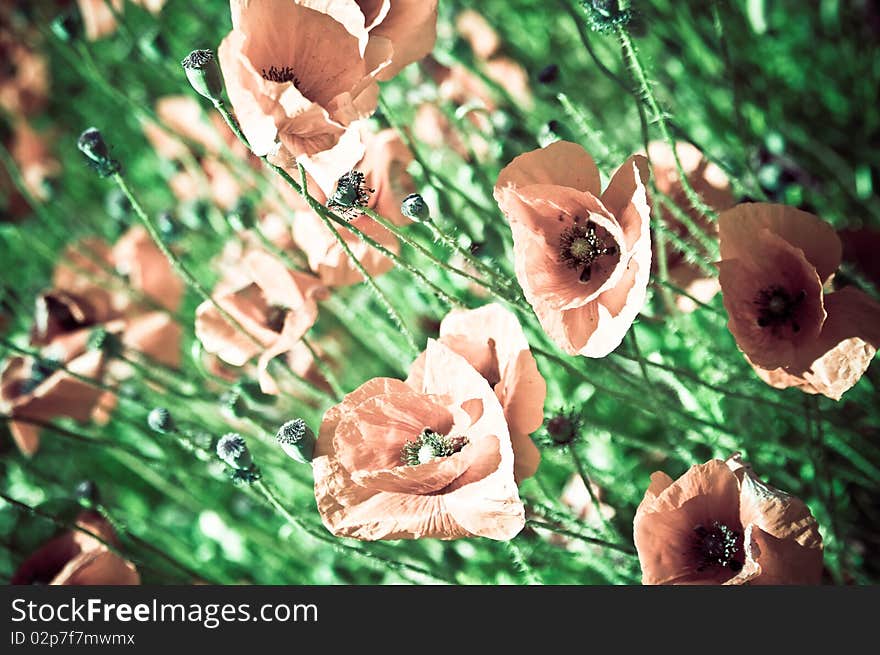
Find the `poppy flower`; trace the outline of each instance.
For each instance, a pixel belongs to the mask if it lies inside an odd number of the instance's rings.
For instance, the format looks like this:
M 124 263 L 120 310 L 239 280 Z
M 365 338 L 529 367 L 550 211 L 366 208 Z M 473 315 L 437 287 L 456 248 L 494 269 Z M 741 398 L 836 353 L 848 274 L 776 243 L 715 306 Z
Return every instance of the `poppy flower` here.
M 816 584 L 820 582 L 823 565 L 822 541 L 818 526 L 809 509 L 802 501 L 762 482 L 737 454 L 725 461 L 714 460 L 692 467 L 676 481 L 663 472 L 652 473 L 650 485 L 637 510 L 634 522 L 634 537 L 643 573 L 643 584 Z
M 486 60 L 495 54 L 500 49 L 501 43 L 498 34 L 481 14 L 471 8 L 462 11 L 456 16 L 455 25 L 458 32 L 469 44 L 475 56 L 482 60 Z
M 349 18 L 344 18 L 327 3 L 316 4 L 327 12 L 306 6 L 313 3 L 285 0 L 231 0 L 233 29 L 221 43 L 218 54 L 228 94 L 241 126 L 255 154 L 276 156 L 280 164 L 289 165 L 289 160 L 297 159 L 311 171 L 312 157 L 335 147 L 350 124 L 372 114 L 378 103 L 377 73 L 390 61 L 391 45 L 386 38 L 376 38 L 365 50 L 360 47 L 370 39 L 363 24 L 356 29 Z M 359 154 L 352 152 L 335 152 L 332 163 L 336 179 L 357 161 Z
M 868 367 L 880 342 L 880 304 L 852 287 L 823 295 L 823 289 L 840 264 L 842 246 L 832 227 L 811 214 L 787 206 L 761 203 L 744 203 L 722 213 L 719 220 L 721 260 L 718 264 L 725 308 L 729 316 L 728 326 L 740 349 L 761 377 L 774 387 L 796 386 L 809 393 L 820 393 L 836 400 L 857 382 Z
M 389 64 L 379 72 L 377 78 L 384 81 L 392 78 L 406 66 L 424 57 L 433 49 L 436 39 L 437 8 L 438 0 L 344 0 L 331 3 L 319 0 L 295 0 L 300 4 L 313 7 L 331 14 L 359 39 L 361 51 L 387 47 L 386 43 L 390 44 Z
M 364 154 L 344 183 L 354 185 L 364 196 L 363 204 L 400 227 L 410 221 L 400 213 L 401 201 L 414 190 L 414 184 L 406 169 L 413 157 L 394 130 L 387 129 L 376 133 L 364 132 L 363 141 L 365 145 Z M 310 269 L 316 273 L 327 286 L 337 287 L 357 284 L 363 280 L 362 275 L 322 220 L 308 208 L 297 212 L 293 225 L 294 242 L 307 254 Z M 393 262 L 377 250 L 366 244 L 354 233 L 341 226 L 335 226 L 355 256 L 371 276 L 381 275 L 392 268 Z M 399 252 L 399 244 L 396 237 L 384 227 L 365 214 L 359 214 L 354 206 L 350 211 L 343 208 L 340 213 L 349 216 L 349 223 L 394 253 Z M 327 197 L 316 189 L 311 192 L 320 203 L 327 204 Z
M 366 540 L 410 538 L 452 539 L 476 535 L 498 540 L 512 539 L 524 526 L 524 510 L 514 478 L 514 457 L 503 409 L 487 381 L 459 355 L 439 342 L 430 340 L 426 352 L 422 390 L 416 390 L 398 379 L 376 378 L 358 388 L 325 414 L 316 444 L 313 465 L 317 505 L 325 526 L 334 534 Z
M 218 305 L 236 319 L 247 334 L 227 322 L 212 302 L 205 301 L 196 310 L 195 334 L 208 353 L 215 354 L 223 361 L 234 366 L 243 366 L 258 355 L 258 377 L 264 393 L 278 394 L 277 385 L 268 373 L 268 365 L 275 357 L 289 352 L 316 321 L 318 314 L 317 301 L 328 298 L 328 291 L 315 276 L 290 270 L 280 261 L 265 251 L 256 250 L 246 255 L 242 264 L 251 282 L 234 289 L 222 286 L 220 294 L 215 292 L 214 298 Z
M 60 164 L 51 154 L 45 139 L 38 133 L 32 129 L 25 120 L 16 122 L 12 136 L 10 153 L 18 166 L 25 185 L 31 195 L 41 200 L 47 200 L 49 196 L 47 185 L 48 181 L 60 172 Z
M 718 212 L 724 211 L 734 205 L 729 179 L 719 167 L 708 161 L 696 147 L 686 142 L 677 142 L 675 149 L 689 184 L 706 205 Z M 648 152 L 656 188 L 681 210 L 707 235 L 714 236 L 717 232 L 717 224 L 709 221 L 699 212 L 693 208 L 685 193 L 679 177 L 672 149 L 665 141 L 653 141 L 648 144 Z M 717 278 L 706 274 L 698 267 L 686 261 L 682 253 L 669 246 L 667 250 L 667 270 L 670 281 L 701 302 L 709 302 L 720 289 Z M 663 221 L 670 230 L 687 241 L 689 237 L 687 227 L 670 211 L 658 204 L 658 200 L 650 198 L 652 207 L 658 208 Z M 679 311 L 692 312 L 698 307 L 690 298 L 680 295 L 675 299 Z
M 20 119 L 40 112 L 46 105 L 49 88 L 48 66 L 44 57 L 25 43 L 23 39 L 3 24 L 0 33 L 0 59 L 5 63 L 0 70 L 0 107 L 13 117 Z
M 93 536 L 80 531 L 71 529 L 47 542 L 20 565 L 12 577 L 11 584 L 16 585 L 45 584 L 56 585 L 140 585 L 140 576 L 134 565 L 113 551 Z M 92 511 L 82 511 L 76 520 L 76 525 L 115 547 L 118 543 L 113 528 L 101 515 Z
M 493 389 L 505 413 L 515 458 L 514 471 L 517 482 L 534 475 L 540 461 L 540 453 L 529 435 L 543 424 L 546 384 L 539 371 L 519 322 L 513 314 L 498 304 L 490 304 L 474 310 L 453 310 L 441 321 L 439 342 L 461 356 L 480 373 Z M 422 390 L 424 383 L 426 352 L 422 352 L 412 365 L 406 382 L 415 389 Z
M 600 192 L 599 172 L 591 157 L 577 144 L 561 141 L 518 157 L 502 170 L 495 187 L 495 197 L 511 226 L 517 279 L 546 333 L 567 353 L 602 358 L 618 346 L 644 304 L 650 272 L 651 252 L 648 206 L 645 185 L 648 168 L 645 158 L 637 155 L 628 159 L 612 177 L 604 192 Z
M 86 38 L 91 41 L 97 40 L 113 34 L 117 28 L 117 19 L 116 14 L 123 14 L 125 7 L 124 0 L 76 0 L 83 22 Z M 130 0 L 154 14 L 158 14 L 167 0 Z

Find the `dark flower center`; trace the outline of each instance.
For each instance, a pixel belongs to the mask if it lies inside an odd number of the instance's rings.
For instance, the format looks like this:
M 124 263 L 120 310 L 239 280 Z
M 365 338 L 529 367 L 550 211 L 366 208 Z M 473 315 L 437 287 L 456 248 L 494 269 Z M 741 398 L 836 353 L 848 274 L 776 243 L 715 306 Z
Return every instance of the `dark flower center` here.
M 726 567 L 735 574 L 742 569 L 743 564 L 739 556 L 740 550 L 739 541 L 741 534 L 722 523 L 715 521 L 709 528 L 699 525 L 694 528 L 693 549 L 697 565 L 697 571 L 701 572 L 709 568 L 718 567 Z
M 798 292 L 793 294 L 781 286 L 773 286 L 762 289 L 754 301 L 758 309 L 757 325 L 762 328 L 776 328 L 789 325 L 794 333 L 799 332 L 800 326 L 796 319 L 797 310 L 806 298 L 806 291 L 802 289 Z
M 273 305 L 268 308 L 266 319 L 266 325 L 271 330 L 278 333 L 282 332 L 283 328 L 289 309 L 279 305 Z
M 442 435 L 429 428 L 425 428 L 415 440 L 406 442 L 401 451 L 401 460 L 403 464 L 413 466 L 427 463 L 437 458 L 450 456 L 462 450 L 470 442 L 466 436 L 458 436 Z
M 593 264 L 600 258 L 607 255 L 615 255 L 618 251 L 616 244 L 607 244 L 604 238 L 597 233 L 595 222 L 589 220 L 582 225 L 578 225 L 579 219 L 575 218 L 575 224 L 563 231 L 560 237 L 560 259 L 567 267 L 574 269 L 581 269 L 579 280 L 584 283 L 590 282 Z
M 264 68 L 261 70 L 261 74 L 264 79 L 277 83 L 283 83 L 292 82 L 295 87 L 299 88 L 299 79 L 292 68 L 288 66 L 282 67 L 271 66 L 268 70 Z
M 353 170 L 341 176 L 337 182 L 336 189 L 327 203 L 329 208 L 341 208 L 343 216 L 349 220 L 360 214 L 358 208 L 367 206 L 371 195 L 375 193 L 375 189 L 369 188 L 366 184 L 366 177 L 364 173 Z

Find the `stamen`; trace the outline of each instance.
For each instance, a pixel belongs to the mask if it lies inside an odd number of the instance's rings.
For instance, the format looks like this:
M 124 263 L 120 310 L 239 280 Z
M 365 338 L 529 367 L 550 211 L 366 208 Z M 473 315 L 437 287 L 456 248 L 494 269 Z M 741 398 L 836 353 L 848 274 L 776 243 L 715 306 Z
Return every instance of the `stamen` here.
M 376 190 L 366 186 L 364 174 L 353 169 L 339 178 L 336 189 L 327 203 L 329 208 L 342 208 L 341 213 L 346 219 L 350 220 L 360 214 L 358 208 L 367 206 L 371 195 Z
M 802 289 L 797 293 L 793 295 L 786 289 L 777 285 L 761 289 L 753 303 L 758 307 L 757 325 L 762 328 L 770 327 L 775 329 L 789 324 L 794 333 L 799 332 L 800 326 L 795 317 L 798 308 L 806 298 L 806 291 Z
M 607 255 L 616 255 L 618 251 L 616 244 L 608 244 L 597 232 L 595 222 L 588 220 L 585 224 L 580 224 L 580 217 L 575 217 L 575 224 L 563 231 L 560 237 L 560 260 L 570 268 L 575 269 L 582 269 L 578 279 L 583 283 L 589 282 L 592 275 L 592 265 L 600 258 Z
M 405 444 L 401 451 L 401 460 L 403 464 L 413 466 L 427 463 L 438 458 L 450 456 L 462 450 L 469 442 L 468 438 L 463 436 L 456 436 L 442 435 L 429 428 L 424 428 L 418 438 Z
M 697 561 L 697 571 L 701 572 L 709 568 L 718 566 L 728 568 L 735 573 L 739 572 L 743 565 L 736 557 L 740 550 L 738 543 L 740 533 L 717 521 L 709 528 L 699 525 L 694 528 L 693 551 Z
M 299 88 L 299 79 L 292 68 L 288 66 L 281 68 L 272 65 L 269 69 L 261 69 L 261 74 L 264 79 L 277 83 L 283 83 L 292 82 L 295 87 Z

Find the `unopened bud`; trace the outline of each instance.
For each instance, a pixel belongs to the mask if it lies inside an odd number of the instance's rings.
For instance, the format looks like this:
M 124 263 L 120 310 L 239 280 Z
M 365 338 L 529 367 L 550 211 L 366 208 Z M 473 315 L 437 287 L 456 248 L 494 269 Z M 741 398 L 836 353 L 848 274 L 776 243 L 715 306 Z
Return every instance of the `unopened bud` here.
M 612 32 L 621 27 L 626 27 L 631 21 L 634 13 L 620 0 L 582 0 L 581 3 L 587 17 L 587 21 L 591 29 L 600 33 L 607 33 Z
M 431 220 L 430 211 L 423 197 L 419 194 L 415 193 L 407 196 L 403 201 L 401 205 L 401 213 L 412 220 L 418 222 L 426 222 Z
M 100 327 L 95 329 L 90 333 L 87 345 L 90 350 L 100 350 L 109 358 L 114 358 L 120 356 L 123 350 L 123 344 L 117 335 L 109 332 L 104 327 Z
M 110 151 L 100 131 L 96 128 L 92 127 L 84 131 L 80 136 L 77 143 L 78 148 L 86 157 L 89 162 L 103 178 L 112 174 L 120 172 L 121 168 L 120 164 L 110 156 Z
M 194 90 L 202 96 L 215 102 L 219 102 L 222 98 L 224 86 L 221 72 L 213 50 L 194 50 L 181 62 L 190 83 Z
M 80 503 L 87 506 L 94 506 L 100 502 L 100 496 L 97 485 L 92 480 L 85 480 L 77 485 L 74 492 L 75 496 Z
M 276 434 L 276 440 L 287 455 L 299 462 L 306 464 L 312 462 L 316 441 L 315 435 L 302 418 L 298 418 L 284 423 Z
M 572 443 L 577 436 L 577 428 L 576 421 L 565 415 L 558 415 L 547 422 L 546 430 L 553 442 L 559 445 L 566 445 Z
M 167 409 L 162 407 L 156 407 L 148 415 L 147 420 L 148 426 L 154 431 L 163 434 L 174 431 L 176 427 L 172 417 Z

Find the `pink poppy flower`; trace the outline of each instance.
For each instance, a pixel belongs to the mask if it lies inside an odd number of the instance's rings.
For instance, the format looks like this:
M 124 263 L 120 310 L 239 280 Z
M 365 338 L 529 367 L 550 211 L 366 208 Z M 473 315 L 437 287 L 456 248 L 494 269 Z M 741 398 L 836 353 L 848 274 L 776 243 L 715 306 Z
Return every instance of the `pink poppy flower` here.
M 125 5 L 124 0 L 77 0 L 85 31 L 86 38 L 91 41 L 97 40 L 113 34 L 117 28 L 116 14 L 124 13 Z M 158 14 L 167 0 L 130 0 L 154 14 Z
M 602 358 L 618 346 L 644 304 L 651 263 L 649 211 L 644 183 L 647 175 L 647 160 L 637 155 L 628 159 L 614 175 L 605 191 L 600 193 L 599 172 L 591 157 L 577 144 L 561 141 L 518 157 L 502 170 L 495 188 L 495 198 L 510 223 L 513 235 L 516 276 L 546 333 L 567 353 Z
M 196 335 L 208 353 L 215 354 L 223 361 L 234 366 L 245 366 L 253 357 L 258 357 L 258 377 L 264 393 L 278 394 L 278 387 L 268 372 L 269 363 L 277 356 L 290 352 L 316 321 L 318 314 L 317 301 L 327 298 L 330 292 L 314 276 L 290 270 L 280 261 L 265 251 L 256 250 L 247 254 L 242 263 L 250 279 L 248 284 L 231 290 L 221 286 L 222 291 L 214 295 L 215 301 L 249 333 L 245 334 L 227 322 L 212 302 L 205 301 L 197 308 L 195 329 Z
M 651 483 L 637 511 L 634 522 L 634 536 L 643 574 L 643 584 L 754 584 L 769 585 L 792 584 L 819 584 L 823 566 L 822 540 L 816 522 L 807 506 L 800 500 L 765 484 L 735 455 L 726 461 L 716 460 L 693 466 L 678 481 L 661 472 L 652 473 Z
M 490 304 L 474 310 L 453 310 L 441 321 L 439 342 L 461 356 L 480 373 L 493 389 L 505 413 L 515 458 L 514 471 L 517 482 L 533 475 L 537 469 L 540 461 L 540 453 L 529 435 L 542 425 L 544 416 L 544 403 L 546 396 L 546 384 L 537 366 L 519 322 L 513 314 L 498 304 Z M 422 352 L 412 365 L 406 383 L 419 391 L 423 390 L 427 352 Z
M 724 212 L 719 219 L 721 255 L 719 266 L 724 303 L 729 316 L 728 326 L 741 350 L 763 380 L 778 388 L 795 386 L 808 393 L 820 393 L 837 400 L 862 377 L 880 344 L 880 305 L 861 291 L 849 288 L 823 295 L 823 289 L 839 266 L 842 250 L 840 241 L 832 228 L 815 216 L 784 205 L 745 203 Z
M 524 526 L 524 510 L 513 476 L 514 457 L 503 409 L 486 380 L 463 358 L 433 339 L 428 344 L 421 392 L 396 379 L 378 378 L 367 382 L 326 413 L 320 429 L 313 464 L 316 500 L 324 525 L 334 534 L 366 540 L 409 538 L 453 539 L 470 536 L 480 536 L 501 540 L 512 539 Z
M 106 545 L 91 535 L 75 530 L 69 530 L 49 541 L 22 563 L 12 577 L 11 584 L 16 585 L 44 584 L 55 585 L 140 585 L 140 576 L 134 565 L 109 549 Z M 112 527 L 101 515 L 92 511 L 83 511 L 77 518 L 76 525 L 96 535 L 106 542 L 116 546 L 118 542 Z
M 403 199 L 414 190 L 414 184 L 406 169 L 413 156 L 393 130 L 387 129 L 374 134 L 365 131 L 363 138 L 365 148 L 363 156 L 353 169 L 364 176 L 361 185 L 367 194 L 366 205 L 396 225 L 404 225 L 410 221 L 400 213 L 400 206 Z M 293 227 L 294 242 L 307 254 L 310 267 L 327 286 L 337 287 L 360 283 L 364 279 L 336 238 L 310 209 L 297 212 Z M 351 231 L 337 224 L 336 228 L 356 257 L 372 277 L 380 275 L 393 268 L 393 262 L 380 252 L 365 243 Z M 365 214 L 350 217 L 349 223 L 394 253 L 399 253 L 399 244 L 396 237 L 384 227 Z M 311 193 L 325 205 L 328 198 L 314 188 Z

